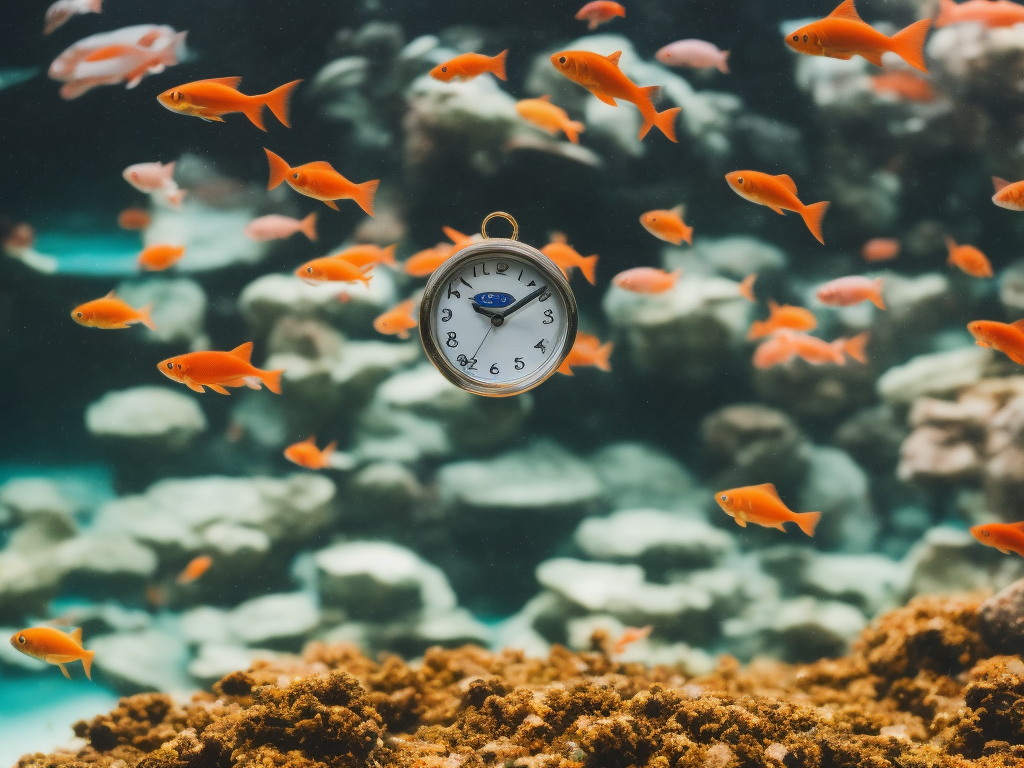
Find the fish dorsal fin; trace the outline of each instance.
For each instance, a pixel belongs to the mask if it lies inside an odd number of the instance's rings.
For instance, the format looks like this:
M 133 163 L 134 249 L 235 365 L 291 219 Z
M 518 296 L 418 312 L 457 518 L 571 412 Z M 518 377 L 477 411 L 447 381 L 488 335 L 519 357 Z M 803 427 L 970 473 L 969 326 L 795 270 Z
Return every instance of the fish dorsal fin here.
M 844 0 L 827 18 L 840 18 L 858 21 L 862 21 L 855 8 L 854 0 Z
M 82 628 L 79 627 L 74 629 L 70 634 L 70 636 L 74 641 L 80 645 L 82 645 Z
M 243 344 L 230 351 L 229 354 L 238 358 L 247 363 L 251 362 L 250 361 L 253 346 L 253 342 L 250 341 Z
M 756 489 L 769 494 L 781 502 L 781 499 L 774 485 L 770 483 L 763 484 L 754 486 L 752 487 Z
M 1010 527 L 1020 532 L 1024 533 L 1024 522 L 1013 523 L 1009 524 Z
M 1015 328 L 1023 332 L 1024 332 L 1024 319 L 1021 319 L 1009 324 L 1010 326 Z
M 619 60 L 621 56 L 621 51 L 617 51 L 605 57 L 609 61 L 618 67 Z
M 683 218 L 685 212 L 685 208 L 683 204 L 679 204 L 670 209 L 670 213 L 671 213 L 681 219 Z
M 301 167 L 308 169 L 313 170 L 325 170 L 334 171 L 334 170 L 330 163 L 326 161 L 313 161 L 315 162 L 308 163 Z
M 234 77 L 214 78 L 204 80 L 199 82 L 213 83 L 236 89 L 242 79 L 239 75 Z
M 550 243 L 559 243 L 563 244 L 567 243 L 567 236 L 562 232 L 557 231 L 550 234 Z
M 537 99 L 542 101 L 549 102 L 551 101 L 551 95 L 549 94 L 545 94 L 536 98 L 539 98 Z
M 1010 184 L 1007 180 L 997 177 L 992 177 L 992 180 L 995 192 L 997 193 Z
M 768 299 L 767 305 L 769 309 L 772 314 L 776 313 L 779 310 L 780 306 L 774 299 Z
M 797 188 L 795 183 L 792 178 L 785 174 L 781 174 L 773 177 L 778 181 L 793 194 L 797 194 Z
M 114 289 L 112 289 L 105 295 L 104 299 L 111 299 L 116 298 Z
M 315 446 L 316 442 L 316 436 L 314 435 L 310 435 L 303 443 L 309 444 Z

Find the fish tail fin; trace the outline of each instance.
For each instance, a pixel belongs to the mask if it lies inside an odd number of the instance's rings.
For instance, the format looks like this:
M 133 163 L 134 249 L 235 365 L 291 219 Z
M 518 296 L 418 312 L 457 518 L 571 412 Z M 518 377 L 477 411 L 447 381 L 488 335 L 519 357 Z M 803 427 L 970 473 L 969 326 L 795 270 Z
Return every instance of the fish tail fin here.
M 317 234 L 316 225 L 318 214 L 317 212 L 312 212 L 302 219 L 300 231 L 311 241 L 317 241 Z
M 745 340 L 751 341 L 756 340 L 766 335 L 767 335 L 766 322 L 756 320 L 751 323 Z
M 272 190 L 281 184 L 284 180 L 290 168 L 286 162 L 276 154 L 265 148 L 269 164 L 269 175 L 268 190 Z
M 596 266 L 598 259 L 598 255 L 596 254 L 582 258 L 579 264 L 580 271 L 591 285 L 596 285 Z
M 595 356 L 595 366 L 601 370 L 606 372 L 611 371 L 610 360 L 610 356 L 614 348 L 614 342 L 609 341 L 600 346 Z
M 567 359 L 564 360 L 557 370 L 557 372 L 568 376 L 575 376 L 571 368 Z
M 337 441 L 331 441 L 324 447 L 320 453 L 323 467 L 327 467 L 330 466 L 330 458 L 337 447 Z
M 802 531 L 807 535 L 813 537 L 814 535 L 816 526 L 820 520 L 822 512 L 814 511 L 803 513 L 797 513 L 794 520 Z
M 379 180 L 371 180 L 366 182 L 356 185 L 356 190 L 353 195 L 353 199 L 360 207 L 364 212 L 373 218 L 374 212 L 373 213 L 374 198 L 379 184 Z
M 939 14 L 935 21 L 936 29 L 956 22 L 957 5 L 953 0 L 939 0 Z
M 152 319 L 151 314 L 152 304 L 147 304 L 138 310 L 138 318 L 141 323 L 151 330 L 156 331 L 157 329 Z
M 872 303 L 878 308 L 882 310 L 886 310 L 886 307 L 882 296 L 883 278 L 876 278 L 874 282 L 875 290 L 871 297 Z
M 91 665 L 96 651 L 89 650 L 84 652 L 82 659 L 83 667 L 87 678 L 91 680 Z
M 281 376 L 285 369 L 279 369 L 270 371 L 262 371 L 259 378 L 266 387 L 274 394 L 281 394 Z
M 728 64 L 728 59 L 731 52 L 729 49 L 721 52 L 721 56 L 716 64 L 716 68 L 723 74 L 729 74 L 730 72 Z
M 166 197 L 169 203 L 174 209 L 179 210 L 186 194 L 186 191 L 179 188 L 171 192 L 167 193 Z
M 822 220 L 830 204 L 827 200 L 806 206 L 799 212 L 811 233 L 820 243 L 824 244 L 822 232 Z
M 266 131 L 266 129 L 262 114 L 265 102 L 265 96 L 251 96 L 242 111 L 255 126 L 262 131 Z
M 395 253 L 397 248 L 397 244 L 393 244 L 382 249 L 381 262 L 391 267 L 396 267 Z
M 894 35 L 890 39 L 892 50 L 909 64 L 922 72 L 927 73 L 928 71 L 924 58 L 924 45 L 926 37 L 931 25 L 931 19 L 923 19 L 910 25 Z
M 870 336 L 870 332 L 864 331 L 845 341 L 843 348 L 844 353 L 851 358 L 863 364 L 867 363 L 865 348 Z
M 289 115 L 289 108 L 290 98 L 293 91 L 303 80 L 299 79 L 285 84 L 260 97 L 261 102 L 266 104 L 266 105 L 274 115 L 285 127 L 290 128 Z
M 579 121 L 569 121 L 563 128 L 564 131 L 568 139 L 575 144 L 579 144 L 579 134 L 585 131 L 585 124 Z
M 508 52 L 508 48 L 490 59 L 492 60 L 491 70 L 496 77 L 503 81 L 507 81 L 506 68 L 506 61 Z
M 648 86 L 640 89 L 649 100 L 650 113 L 644 115 L 644 121 L 640 129 L 639 136 L 641 141 L 652 127 L 658 127 L 670 141 L 677 143 L 675 124 L 676 117 L 681 112 L 681 108 L 677 107 L 658 112 L 654 109 L 653 100 L 660 90 L 659 86 Z
M 693 242 L 693 227 L 688 226 L 684 226 L 682 238 L 688 245 L 692 246 Z

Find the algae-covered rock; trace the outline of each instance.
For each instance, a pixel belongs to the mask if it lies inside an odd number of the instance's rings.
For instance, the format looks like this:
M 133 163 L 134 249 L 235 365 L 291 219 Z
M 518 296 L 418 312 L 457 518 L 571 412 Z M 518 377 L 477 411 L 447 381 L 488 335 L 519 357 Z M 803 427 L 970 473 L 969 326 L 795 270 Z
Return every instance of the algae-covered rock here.
M 981 380 L 992 361 L 992 354 L 990 350 L 973 347 L 964 347 L 948 351 L 916 356 L 907 362 L 889 369 L 877 380 L 876 389 L 883 401 L 895 406 L 908 406 L 918 398 L 926 396 L 939 397 L 951 395 L 958 390 Z
M 205 291 L 196 281 L 186 278 L 172 279 L 157 277 L 135 282 L 121 283 L 116 289 L 116 295 L 133 306 L 152 305 L 151 316 L 157 330 L 147 330 L 144 338 L 151 341 L 168 344 L 183 344 L 195 349 L 199 348 L 205 339 L 204 325 L 208 302 Z
M 185 670 L 187 657 L 185 644 L 172 632 L 155 628 L 141 631 L 94 636 L 86 645 L 95 652 L 93 668 L 96 677 L 114 688 L 122 695 L 130 695 L 150 691 L 185 693 L 192 689 L 193 685 Z
M 609 506 L 614 509 L 636 509 L 648 507 L 656 509 L 685 511 L 696 515 L 694 497 L 697 483 L 688 470 L 671 456 L 650 445 L 641 443 L 624 442 L 607 445 L 590 457 L 589 461 L 604 487 L 604 495 Z

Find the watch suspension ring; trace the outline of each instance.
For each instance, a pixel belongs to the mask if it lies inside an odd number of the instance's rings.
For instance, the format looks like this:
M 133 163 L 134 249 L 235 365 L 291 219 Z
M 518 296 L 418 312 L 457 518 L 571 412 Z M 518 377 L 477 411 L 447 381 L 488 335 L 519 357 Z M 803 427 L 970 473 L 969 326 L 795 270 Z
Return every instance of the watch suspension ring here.
M 487 233 L 487 225 L 493 218 L 500 218 L 504 219 L 510 223 L 512 227 L 512 233 L 509 239 L 514 240 L 518 240 L 518 234 L 519 230 L 517 220 L 510 214 L 503 211 L 496 211 L 488 215 L 483 221 L 481 225 L 481 234 L 485 240 L 491 239 Z

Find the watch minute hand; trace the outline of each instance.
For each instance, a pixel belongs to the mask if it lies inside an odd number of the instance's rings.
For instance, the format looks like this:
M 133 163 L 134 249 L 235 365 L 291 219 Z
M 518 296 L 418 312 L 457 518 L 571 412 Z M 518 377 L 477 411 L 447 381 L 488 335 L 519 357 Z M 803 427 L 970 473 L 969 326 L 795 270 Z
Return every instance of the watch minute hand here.
M 545 284 L 501 312 L 501 316 L 506 319 L 513 314 L 527 305 L 547 291 L 547 286 Z

